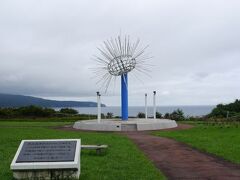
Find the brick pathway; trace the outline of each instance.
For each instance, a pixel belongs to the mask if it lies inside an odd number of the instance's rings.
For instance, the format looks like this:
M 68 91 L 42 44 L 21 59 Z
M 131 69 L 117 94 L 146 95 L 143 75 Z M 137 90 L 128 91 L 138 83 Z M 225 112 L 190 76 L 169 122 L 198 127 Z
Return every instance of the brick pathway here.
M 158 168 L 165 174 L 168 179 L 194 179 L 199 180 L 203 179 L 216 180 L 240 180 L 240 165 L 238 165 L 228 162 L 216 157 L 200 152 L 184 144 L 171 139 L 154 136 L 150 135 L 146 132 L 124 132 L 123 134 L 127 135 L 146 155 L 155 165 Z

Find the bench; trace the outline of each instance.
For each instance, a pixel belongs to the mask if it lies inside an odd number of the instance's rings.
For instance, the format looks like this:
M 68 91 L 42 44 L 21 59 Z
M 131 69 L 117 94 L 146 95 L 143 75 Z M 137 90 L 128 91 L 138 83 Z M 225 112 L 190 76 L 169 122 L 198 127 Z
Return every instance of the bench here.
M 108 145 L 81 145 L 81 149 L 85 149 L 96 150 L 97 155 L 98 154 L 101 154 L 102 150 L 104 150 L 108 148 Z

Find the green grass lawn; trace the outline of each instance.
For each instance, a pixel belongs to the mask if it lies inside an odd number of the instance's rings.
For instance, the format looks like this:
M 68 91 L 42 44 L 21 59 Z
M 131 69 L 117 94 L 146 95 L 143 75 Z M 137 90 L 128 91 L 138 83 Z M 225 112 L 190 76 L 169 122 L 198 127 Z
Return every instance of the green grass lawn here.
M 211 153 L 221 157 L 232 162 L 240 164 L 240 127 L 228 125 L 227 126 L 223 125 L 208 125 L 204 123 L 202 124 L 198 124 L 194 123 L 195 127 L 191 129 L 186 130 L 174 131 L 164 131 L 156 132 L 153 134 L 160 136 L 172 138 L 178 141 L 183 142 L 203 151 Z
M 81 153 L 81 179 L 88 179 L 92 180 L 97 179 L 122 179 L 138 180 L 143 179 L 165 179 L 164 177 L 144 155 L 127 137 L 114 133 L 76 132 L 64 131 L 53 129 L 46 126 L 64 125 L 68 123 L 62 122 L 0 122 L 0 179 L 5 180 L 12 179 L 12 174 L 10 170 L 10 164 L 22 139 L 38 139 L 81 138 L 82 144 L 106 144 L 110 146 L 107 152 L 101 155 L 96 155 L 96 151 L 84 150 Z

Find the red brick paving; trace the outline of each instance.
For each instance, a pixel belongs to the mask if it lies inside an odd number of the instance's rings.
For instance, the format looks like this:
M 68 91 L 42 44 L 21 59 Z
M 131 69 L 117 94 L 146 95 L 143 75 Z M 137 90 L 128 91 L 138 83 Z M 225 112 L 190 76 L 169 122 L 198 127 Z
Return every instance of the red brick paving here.
M 146 132 L 124 132 L 145 154 L 155 165 L 158 168 L 165 174 L 168 179 L 194 179 L 201 180 L 199 179 L 220 180 L 240 180 L 240 165 L 238 165 L 228 162 L 216 157 L 200 152 L 184 144 L 171 139 L 159 137 L 147 134 Z

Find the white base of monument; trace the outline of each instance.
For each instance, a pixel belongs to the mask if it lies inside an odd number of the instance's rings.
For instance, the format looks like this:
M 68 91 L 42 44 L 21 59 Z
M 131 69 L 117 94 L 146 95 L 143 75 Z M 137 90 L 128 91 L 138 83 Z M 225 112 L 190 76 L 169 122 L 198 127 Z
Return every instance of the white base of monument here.
M 165 119 L 130 119 L 126 121 L 124 121 L 117 119 L 102 119 L 100 123 L 99 124 L 97 120 L 91 120 L 77 121 L 72 128 L 84 130 L 103 131 L 137 131 L 154 130 L 165 129 L 177 127 L 177 123 L 173 120 Z

